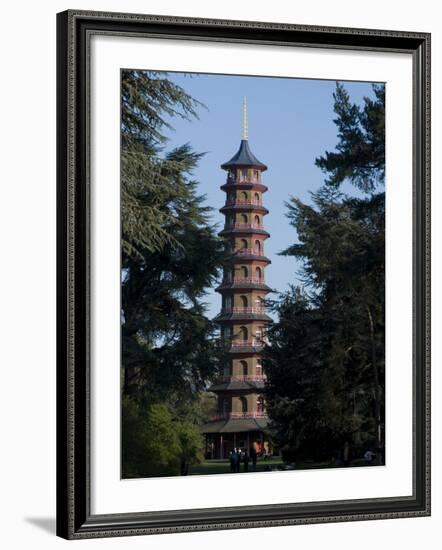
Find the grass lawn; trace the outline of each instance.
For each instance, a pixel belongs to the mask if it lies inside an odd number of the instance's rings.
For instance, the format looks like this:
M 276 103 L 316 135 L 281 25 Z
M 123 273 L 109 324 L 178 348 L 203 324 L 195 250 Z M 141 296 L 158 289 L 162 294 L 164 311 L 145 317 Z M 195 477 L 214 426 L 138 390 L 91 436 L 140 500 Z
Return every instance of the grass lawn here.
M 230 461 L 223 459 L 206 460 L 200 464 L 191 466 L 190 475 L 200 475 L 213 474 L 230 473 Z M 270 466 L 272 470 L 276 470 L 278 465 L 282 465 L 282 460 L 278 457 L 266 459 L 258 459 L 255 472 L 264 471 Z M 244 464 L 241 462 L 241 473 L 244 473 Z M 252 464 L 250 460 L 249 465 L 249 472 L 252 472 Z
M 215 474 L 230 473 L 230 464 L 228 460 L 222 459 L 206 460 L 200 464 L 192 466 L 189 472 L 190 475 L 200 475 Z M 259 458 L 257 462 L 256 472 L 266 472 L 270 466 L 272 471 L 277 471 L 279 466 L 283 464 L 281 457 L 273 457 L 266 460 Z M 323 468 L 332 468 L 339 467 L 329 462 L 299 462 L 296 466 L 296 470 L 301 470 Z M 357 460 L 352 461 L 351 466 L 367 466 L 367 463 L 363 460 L 355 459 Z M 251 461 L 249 464 L 249 473 L 253 472 Z M 241 473 L 244 473 L 244 465 L 241 463 Z

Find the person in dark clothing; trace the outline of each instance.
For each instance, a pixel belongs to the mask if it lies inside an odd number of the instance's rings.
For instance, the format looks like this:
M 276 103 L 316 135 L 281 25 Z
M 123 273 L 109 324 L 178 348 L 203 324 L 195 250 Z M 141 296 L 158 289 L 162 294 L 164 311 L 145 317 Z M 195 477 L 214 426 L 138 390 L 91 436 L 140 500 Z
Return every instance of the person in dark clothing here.
M 345 467 L 348 467 L 350 464 L 350 445 L 348 441 L 345 441 L 344 445 L 343 454 L 343 462 Z
M 236 460 L 235 451 L 233 450 L 231 450 L 229 454 L 230 468 L 230 472 L 235 472 L 236 468 Z
M 236 450 L 236 467 L 235 472 L 238 473 L 240 472 L 241 456 L 241 452 L 238 448 L 238 450 Z
M 250 449 L 250 458 L 252 462 L 253 470 L 254 471 L 256 470 L 257 456 L 256 448 L 252 447 Z
M 248 472 L 249 470 L 249 459 L 250 461 L 249 455 L 247 451 L 248 450 L 245 450 L 243 458 L 244 470 L 244 472 Z

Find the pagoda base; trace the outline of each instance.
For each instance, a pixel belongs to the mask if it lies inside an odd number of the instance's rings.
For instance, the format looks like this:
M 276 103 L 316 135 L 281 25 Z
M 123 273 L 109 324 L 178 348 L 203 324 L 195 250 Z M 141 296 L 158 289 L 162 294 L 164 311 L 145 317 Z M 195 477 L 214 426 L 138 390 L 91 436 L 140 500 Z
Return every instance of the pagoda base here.
M 233 419 L 210 422 L 202 426 L 200 430 L 204 433 L 205 439 L 205 455 L 206 459 L 228 459 L 229 453 L 235 449 L 247 450 L 250 456 L 250 450 L 254 448 L 258 457 L 271 452 L 271 448 L 266 431 L 268 421 L 267 417 L 258 419 Z

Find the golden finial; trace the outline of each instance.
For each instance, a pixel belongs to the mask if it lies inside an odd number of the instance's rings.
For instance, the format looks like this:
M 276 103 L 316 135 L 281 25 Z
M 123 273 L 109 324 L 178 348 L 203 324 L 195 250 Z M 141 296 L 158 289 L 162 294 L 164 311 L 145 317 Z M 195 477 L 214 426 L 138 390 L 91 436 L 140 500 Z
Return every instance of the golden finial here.
M 244 95 L 243 102 L 243 120 L 242 135 L 242 139 L 244 140 L 248 140 L 248 130 L 247 111 L 247 107 L 246 98 Z

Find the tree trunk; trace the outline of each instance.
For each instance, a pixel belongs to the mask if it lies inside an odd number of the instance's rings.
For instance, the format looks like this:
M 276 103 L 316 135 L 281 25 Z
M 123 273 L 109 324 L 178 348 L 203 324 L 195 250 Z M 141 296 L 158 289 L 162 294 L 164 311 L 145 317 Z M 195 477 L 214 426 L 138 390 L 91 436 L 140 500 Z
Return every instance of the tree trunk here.
M 371 360 L 373 372 L 374 384 L 375 417 L 376 425 L 376 444 L 377 450 L 376 455 L 376 459 L 379 464 L 380 458 L 379 454 L 382 447 L 382 433 L 381 410 L 381 389 L 379 379 L 379 374 L 377 366 L 376 356 L 375 335 L 373 318 L 369 306 L 366 306 L 370 329 L 371 353 Z

